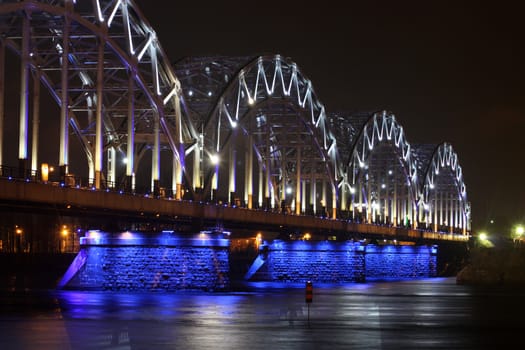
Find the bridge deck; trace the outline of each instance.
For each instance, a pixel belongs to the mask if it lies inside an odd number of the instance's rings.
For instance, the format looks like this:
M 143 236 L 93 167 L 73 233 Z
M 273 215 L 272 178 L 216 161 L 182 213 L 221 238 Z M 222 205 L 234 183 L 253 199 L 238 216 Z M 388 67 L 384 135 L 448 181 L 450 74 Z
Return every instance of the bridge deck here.
M 222 222 L 225 228 L 236 226 L 253 227 L 255 231 L 259 227 L 271 227 L 275 228 L 284 227 L 305 232 L 309 231 L 373 235 L 390 238 L 414 240 L 423 239 L 441 241 L 439 240 L 465 242 L 470 236 L 428 231 L 381 225 L 359 223 L 346 220 L 325 218 L 312 216 L 284 214 L 270 211 L 249 209 L 209 203 L 163 198 L 155 198 L 145 195 L 137 195 L 85 188 L 63 187 L 56 184 L 50 184 L 0 179 L 0 197 L 4 205 L 11 206 L 23 205 L 36 207 L 50 206 L 86 212 L 121 213 L 134 217 L 163 217 L 170 216 L 173 220 L 199 218 L 207 221 Z

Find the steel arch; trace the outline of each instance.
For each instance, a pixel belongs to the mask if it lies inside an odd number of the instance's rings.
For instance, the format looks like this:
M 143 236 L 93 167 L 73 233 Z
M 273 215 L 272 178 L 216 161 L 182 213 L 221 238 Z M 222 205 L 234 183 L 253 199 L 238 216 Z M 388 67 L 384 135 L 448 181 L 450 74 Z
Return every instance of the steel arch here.
M 467 199 L 467 195 L 466 186 L 464 182 L 462 169 L 459 164 L 458 157 L 451 144 L 445 142 L 438 145 L 435 149 L 427 168 L 421 190 L 421 194 L 423 201 L 427 220 L 433 223 L 435 227 L 434 230 L 437 231 L 439 225 L 448 226 L 451 231 L 454 227 L 462 229 L 463 233 L 470 228 L 470 205 Z M 433 219 L 432 211 L 435 215 Z M 459 215 L 455 214 L 459 211 Z
M 317 167 L 324 167 L 324 171 L 335 194 L 336 143 L 327 126 L 324 106 L 318 100 L 311 83 L 301 72 L 295 63 L 278 55 L 274 56 L 260 56 L 249 61 L 237 71 L 236 75 L 231 78 L 216 98 L 217 102 L 204 121 L 202 143 L 203 157 L 208 158 L 224 152 L 228 148 L 235 133 L 247 136 L 256 133 L 260 139 L 251 146 L 257 154 L 260 165 L 269 171 L 275 170 L 274 166 L 280 169 L 282 176 L 290 176 L 282 173 L 288 169 L 297 169 L 296 165 L 280 164 L 281 160 L 285 158 L 289 160 L 296 157 L 295 153 L 289 150 L 279 149 L 278 140 L 282 135 L 283 124 L 292 127 L 287 121 L 290 116 L 296 116 L 300 120 L 294 120 L 293 127 L 301 129 L 296 134 L 309 139 L 311 152 L 305 153 L 300 163 L 317 162 Z M 218 172 L 211 166 L 205 172 L 204 181 L 208 189 L 212 177 Z M 270 141 L 267 146 L 262 138 L 263 128 L 268 128 L 263 132 Z M 292 152 L 285 157 L 284 153 Z M 271 162 L 276 163 L 270 167 Z M 282 107 L 280 111 L 275 110 Z
M 353 143 L 350 158 L 347 164 L 345 181 L 341 186 L 347 186 L 352 197 L 352 208 L 356 208 L 356 196 L 362 198 L 357 209 L 359 211 L 366 207 L 367 218 L 368 222 L 375 221 L 375 217 L 372 213 L 374 204 L 379 208 L 379 200 L 380 194 L 387 186 L 380 183 L 378 178 L 372 173 L 369 177 L 370 172 L 379 171 L 384 177 L 395 176 L 393 181 L 397 186 L 408 187 L 408 197 L 404 205 L 406 214 L 410 219 L 412 226 L 416 226 L 416 214 L 419 191 L 417 171 L 417 160 L 413 157 L 411 147 L 406 138 L 403 128 L 396 120 L 393 114 L 384 111 L 380 113 L 374 113 L 363 126 Z M 397 179 L 398 175 L 394 172 L 398 167 L 391 169 L 369 169 L 369 162 L 372 156 L 377 153 L 379 148 L 384 145 L 390 145 L 394 152 L 393 156 L 401 166 L 401 178 Z M 391 203 L 394 199 L 387 194 L 382 200 L 388 202 L 385 206 L 391 211 L 396 211 L 396 204 Z M 394 226 L 400 222 L 398 215 L 389 215 L 391 222 L 394 217 Z M 380 164 L 383 167 L 392 165 L 384 161 Z M 387 149 L 388 157 L 392 156 L 392 151 Z
M 177 159 L 179 144 L 190 138 L 188 128 L 184 126 L 180 109 L 181 98 L 180 85 L 153 30 L 132 0 L 109 1 L 99 0 L 94 2 L 54 1 L 38 1 L 4 2 L 0 7 L 0 14 L 5 44 L 20 54 L 23 62 L 33 71 L 41 73 L 40 78 L 61 108 L 61 152 L 59 161 L 67 174 L 69 126 L 79 136 L 90 165 L 91 173 L 102 170 L 102 149 L 119 148 L 125 144 L 153 145 L 157 153 L 160 146 L 160 130 Z M 137 137 L 128 141 L 129 130 L 134 130 Z M 134 172 L 132 154 L 126 154 L 132 160 L 129 173 Z M 133 127 L 128 127 L 126 119 L 131 119 Z M 157 170 L 153 176 L 158 177 Z M 130 109 L 129 100 L 133 103 Z

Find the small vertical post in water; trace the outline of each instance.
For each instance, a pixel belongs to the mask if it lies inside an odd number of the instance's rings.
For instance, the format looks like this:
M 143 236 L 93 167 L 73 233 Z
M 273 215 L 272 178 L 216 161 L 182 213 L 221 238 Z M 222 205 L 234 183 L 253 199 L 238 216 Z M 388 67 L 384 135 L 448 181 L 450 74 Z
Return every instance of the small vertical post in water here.
M 311 281 L 307 281 L 306 284 L 306 293 L 305 300 L 307 304 L 307 317 L 308 327 L 310 327 L 310 304 L 312 303 L 313 295 L 313 286 Z

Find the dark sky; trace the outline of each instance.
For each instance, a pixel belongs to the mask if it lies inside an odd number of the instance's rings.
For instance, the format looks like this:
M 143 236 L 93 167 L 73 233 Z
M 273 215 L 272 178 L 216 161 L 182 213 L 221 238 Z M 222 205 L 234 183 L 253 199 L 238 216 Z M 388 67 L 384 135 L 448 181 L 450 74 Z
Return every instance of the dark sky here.
M 493 218 L 499 227 L 525 221 L 524 151 L 525 147 L 525 22 L 517 1 L 476 2 L 452 1 L 357 1 L 275 2 L 223 2 L 177 1 L 172 3 L 173 10 L 167 10 L 162 1 L 136 0 L 141 10 L 157 33 L 164 49 L 172 61 L 191 55 L 250 55 L 278 53 L 295 61 L 302 72 L 312 81 L 315 92 L 328 111 L 366 111 L 384 109 L 393 112 L 404 129 L 410 143 L 431 143 L 450 142 L 458 154 L 472 207 L 473 229 L 481 229 Z

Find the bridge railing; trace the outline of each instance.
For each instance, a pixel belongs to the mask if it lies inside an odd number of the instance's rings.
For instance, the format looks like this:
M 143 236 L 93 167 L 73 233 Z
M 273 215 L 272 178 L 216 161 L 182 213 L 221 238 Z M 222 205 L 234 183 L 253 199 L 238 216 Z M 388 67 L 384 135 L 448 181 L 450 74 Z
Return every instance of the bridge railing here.
M 34 182 L 56 186 L 96 191 L 113 192 L 124 194 L 143 196 L 149 196 L 161 199 L 173 199 L 174 192 L 170 189 L 164 188 L 160 188 L 156 194 L 151 188 L 145 187 L 136 187 L 132 189 L 131 186 L 124 181 L 116 182 L 101 180 L 99 190 L 94 185 L 95 179 L 86 177 L 76 176 L 72 174 L 62 175 L 53 168 L 49 173 L 46 180 L 43 179 L 42 174 L 40 170 L 33 170 L 7 166 L 0 166 L 0 178 L 7 179 L 13 181 Z M 431 239 L 465 240 L 469 235 L 463 235 L 459 229 L 450 232 L 450 227 L 440 226 L 435 233 L 432 228 L 420 223 L 414 231 L 419 231 L 420 237 Z M 337 220 L 359 224 L 364 224 L 385 227 L 393 227 L 393 223 L 368 223 L 359 217 L 354 218 L 346 212 L 338 211 Z M 216 199 L 210 201 L 204 200 L 199 202 L 206 204 L 215 204 L 243 208 L 248 208 L 241 203 L 230 203 Z M 296 215 L 289 211 L 285 211 L 281 208 L 276 208 L 256 207 L 251 210 L 260 210 L 288 215 Z M 329 219 L 329 216 L 323 211 L 315 213 L 309 213 L 301 214 L 301 216 L 318 217 Z M 410 230 L 412 225 L 409 223 L 400 227 Z

